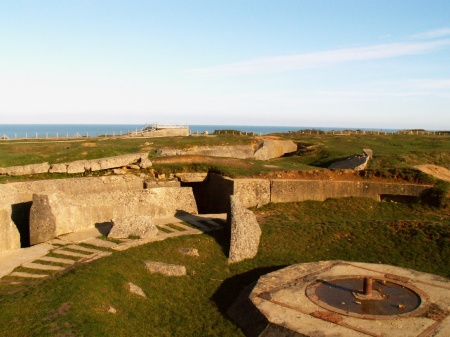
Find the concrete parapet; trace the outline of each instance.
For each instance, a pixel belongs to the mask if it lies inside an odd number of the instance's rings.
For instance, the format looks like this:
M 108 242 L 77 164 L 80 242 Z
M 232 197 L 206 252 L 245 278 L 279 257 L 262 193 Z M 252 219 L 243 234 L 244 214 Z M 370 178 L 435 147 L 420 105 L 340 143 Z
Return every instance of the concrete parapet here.
M 266 204 L 270 202 L 271 188 L 270 186 L 271 184 L 269 179 L 234 179 L 233 182 L 234 183 L 233 194 L 238 197 L 243 207 L 247 208 L 252 207 L 261 206 Z
M 21 247 L 20 240 L 20 234 L 18 229 L 12 220 L 12 212 L 11 207 L 7 207 L 3 208 L 0 208 L 0 252 L 11 250 L 19 249 Z
M 61 192 L 71 195 L 78 195 L 88 193 L 100 193 L 110 191 L 126 191 L 141 190 L 143 186 L 143 179 L 132 175 L 124 176 L 111 176 L 65 179 L 30 181 L 4 184 L 0 184 L 0 252 L 29 245 L 29 217 L 33 194 L 49 194 L 57 192 Z
M 82 160 L 66 163 L 61 163 L 49 165 L 48 163 L 35 164 L 20 166 L 0 168 L 0 175 L 4 175 L 15 176 L 48 173 L 69 173 L 67 174 L 83 173 L 86 171 L 96 171 L 124 167 L 132 165 L 138 165 L 137 168 L 145 169 L 151 167 L 152 164 L 148 157 L 148 153 L 135 153 L 133 154 L 129 154 L 111 157 L 102 158 L 90 160 Z
M 50 166 L 46 161 L 45 163 L 33 164 L 26 165 L 20 166 L 16 166 L 1 168 L 0 170 L 0 174 L 12 176 L 30 175 L 37 174 L 47 173 L 49 170 Z
M 289 140 L 264 140 L 259 146 L 255 152 L 253 157 L 257 160 L 267 160 L 280 157 L 287 153 L 291 153 L 297 151 L 297 145 L 293 141 Z
M 260 239 L 262 232 L 256 219 L 256 216 L 249 210 L 245 208 L 239 198 L 235 195 L 230 196 L 230 218 L 228 221 L 231 227 L 231 235 L 229 256 L 228 261 L 231 263 L 239 262 L 243 260 L 252 258 L 257 256 Z
M 89 228 L 102 223 L 109 222 L 114 218 L 145 215 L 156 217 L 164 217 L 174 215 L 179 211 L 190 213 L 197 213 L 196 203 L 191 188 L 156 188 L 148 190 L 132 191 L 120 191 L 84 194 L 82 196 L 63 193 L 54 193 L 46 195 L 40 194 L 33 194 L 33 202 L 30 213 L 30 241 L 32 245 L 52 239 L 56 236 Z
M 354 181 L 330 181 L 308 180 L 284 180 L 272 180 L 271 185 L 271 202 L 295 202 L 309 200 L 323 201 L 329 198 L 354 197 L 365 197 L 374 199 L 379 201 L 381 195 L 389 195 L 418 197 L 433 186 L 428 185 L 389 183 Z

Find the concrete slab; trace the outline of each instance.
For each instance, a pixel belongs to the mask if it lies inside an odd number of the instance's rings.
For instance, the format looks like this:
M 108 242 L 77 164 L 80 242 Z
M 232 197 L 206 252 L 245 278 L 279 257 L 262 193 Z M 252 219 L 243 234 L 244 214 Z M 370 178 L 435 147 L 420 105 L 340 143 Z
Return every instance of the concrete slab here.
M 293 265 L 260 277 L 257 283 L 252 289 L 241 295 L 228 312 L 234 321 L 248 334 L 255 336 L 310 336 L 361 337 L 365 336 L 382 337 L 386 336 L 397 337 L 450 336 L 450 281 L 441 277 L 412 270 L 388 265 L 338 261 L 323 261 Z M 374 278 L 374 292 L 379 292 L 383 301 L 389 301 L 391 295 L 385 295 L 381 289 L 385 283 L 389 289 L 395 282 L 400 288 L 413 290 L 420 298 L 419 304 L 406 310 L 409 302 L 404 302 L 404 297 L 395 298 L 397 305 L 389 305 L 389 312 L 371 312 L 371 308 L 381 308 L 376 299 L 368 298 L 361 300 L 357 297 L 344 301 L 333 297 L 330 302 L 326 302 L 324 294 L 315 290 L 331 288 L 334 297 L 339 289 L 359 294 L 362 289 L 362 276 Z M 361 279 L 361 289 L 357 290 L 334 286 L 333 280 L 341 280 L 345 278 Z M 349 305 L 356 306 L 361 305 L 362 314 L 353 312 Z
M 76 261 L 71 259 L 67 259 L 54 257 L 44 256 L 45 257 L 41 257 L 37 260 L 52 262 L 64 264 L 71 265 L 75 263 Z
M 34 274 L 23 272 L 14 272 L 9 275 L 11 276 L 27 278 L 44 278 L 50 275 L 42 274 Z
M 65 246 L 65 248 L 69 248 L 70 249 L 79 251 L 93 254 L 98 253 L 104 252 L 101 250 L 94 249 L 90 248 L 87 248 L 82 246 L 76 245 L 67 245 L 69 246 Z
M 0 278 L 11 273 L 14 269 L 22 264 L 27 262 L 31 262 L 43 256 L 47 255 L 49 251 L 54 247 L 47 243 L 43 243 L 28 248 L 24 248 L 12 251 L 0 253 Z
M 107 235 L 111 229 L 112 225 L 109 223 L 104 223 L 106 224 L 101 224 L 96 227 L 83 230 L 60 236 L 59 239 L 67 241 L 76 243 L 81 242 L 83 242 L 89 239 L 103 235 Z
M 57 249 L 53 251 L 53 253 L 61 255 L 71 256 L 74 257 L 85 258 L 89 257 L 89 254 L 84 254 L 75 252 L 62 249 Z
M 41 270 L 52 270 L 57 271 L 62 270 L 65 268 L 63 267 L 51 265 L 46 265 L 38 263 L 30 262 L 28 262 L 21 265 L 21 266 L 25 268 Z
M 94 246 L 105 248 L 111 248 L 117 245 L 118 243 L 110 241 L 100 239 L 96 238 L 91 238 L 83 242 L 85 243 Z

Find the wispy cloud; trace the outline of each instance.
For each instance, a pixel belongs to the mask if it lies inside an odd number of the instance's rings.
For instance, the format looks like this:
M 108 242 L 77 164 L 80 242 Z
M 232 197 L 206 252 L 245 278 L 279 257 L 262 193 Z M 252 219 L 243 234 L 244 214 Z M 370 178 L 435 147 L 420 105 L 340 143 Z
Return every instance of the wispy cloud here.
M 323 67 L 346 62 L 391 58 L 431 52 L 450 45 L 450 39 L 440 39 L 442 40 L 418 42 L 400 43 L 382 44 L 364 47 L 341 49 L 310 53 L 272 57 L 265 57 L 239 62 L 209 67 L 186 70 L 188 73 L 202 75 L 238 75 L 245 74 L 278 73 L 288 71 L 298 70 L 316 67 Z
M 442 28 L 424 32 L 413 35 L 412 38 L 419 39 L 429 39 L 445 37 L 450 35 L 450 28 L 446 27 L 444 28 Z

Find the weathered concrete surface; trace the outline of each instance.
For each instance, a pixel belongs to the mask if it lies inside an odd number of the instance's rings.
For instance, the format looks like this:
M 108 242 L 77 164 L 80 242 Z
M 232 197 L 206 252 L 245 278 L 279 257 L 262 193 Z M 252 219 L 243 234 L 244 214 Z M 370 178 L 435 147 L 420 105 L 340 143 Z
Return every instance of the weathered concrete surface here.
M 77 195 L 70 195 L 65 193 L 37 194 L 33 195 L 33 203 L 30 213 L 30 241 L 32 245 L 49 240 L 59 235 L 94 227 L 99 224 L 109 222 L 114 218 L 119 218 L 134 215 L 146 215 L 156 217 L 162 217 L 174 215 L 179 211 L 190 213 L 197 213 L 196 203 L 191 188 L 184 188 L 168 187 L 128 192 L 121 191 L 85 194 L 81 197 Z
M 173 180 L 163 180 L 159 181 L 153 180 L 147 180 L 145 181 L 144 182 L 144 188 L 147 189 L 157 188 L 164 187 L 180 187 L 181 185 L 179 181 Z
M 169 264 L 161 262 L 149 261 L 145 261 L 145 266 L 148 271 L 152 273 L 158 273 L 162 274 L 166 276 L 182 276 L 186 275 L 186 270 L 185 266 L 179 265 Z
M 370 149 L 363 149 L 363 153 L 367 156 L 370 158 L 368 159 L 373 159 L 373 151 Z
M 147 297 L 144 291 L 138 286 L 131 282 L 127 282 L 125 286 L 126 289 L 130 292 L 137 295 L 145 298 Z
M 250 143 L 249 145 L 211 146 L 196 146 L 182 150 L 176 149 L 162 149 L 158 150 L 158 154 L 162 156 L 185 155 L 197 155 L 219 157 L 233 158 L 244 159 L 248 159 L 253 158 L 254 150 L 253 146 Z
M 255 257 L 258 252 L 259 243 L 262 232 L 256 219 L 256 216 L 250 211 L 245 208 L 237 196 L 230 196 L 231 210 L 230 212 L 231 234 L 230 248 L 228 261 L 231 263 L 239 262 L 243 260 Z
M 358 170 L 364 170 L 368 164 L 369 160 L 371 157 L 370 156 L 362 155 L 356 155 L 333 163 L 327 168 L 332 169 L 348 169 L 360 171 Z
M 32 197 L 34 193 L 50 194 L 56 192 L 61 192 L 72 195 L 78 195 L 86 193 L 99 193 L 109 191 L 126 191 L 141 190 L 143 186 L 143 179 L 132 175 L 125 176 L 112 176 L 81 178 L 30 181 L 4 184 L 0 184 L 0 252 L 29 245 L 29 219 Z M 20 236 L 16 235 L 20 232 Z
M 381 195 L 413 196 L 418 197 L 423 193 L 429 190 L 432 186 L 428 185 L 408 184 L 385 183 L 356 181 L 331 181 L 309 180 L 290 180 L 280 179 L 271 181 L 271 202 L 296 202 L 308 200 L 314 200 L 323 201 L 329 198 L 354 197 L 364 197 L 373 199 L 379 201 Z
M 201 173 L 176 173 L 175 176 L 176 177 L 182 182 L 184 183 L 189 182 L 203 182 L 206 178 L 208 174 L 209 173 L 203 172 L 199 172 Z
M 66 163 L 58 163 L 50 165 L 46 163 L 0 168 L 0 174 L 13 176 L 28 175 L 46 173 L 69 173 L 67 174 L 83 173 L 86 171 L 97 171 L 124 167 L 135 164 L 140 168 L 148 168 L 152 166 L 152 164 L 148 157 L 148 153 L 136 153 L 132 154 L 129 154 L 111 157 L 102 158 L 90 160 L 82 160 Z
M 19 249 L 21 247 L 20 240 L 20 234 L 18 229 L 14 223 L 11 218 L 12 214 L 11 207 L 6 207 L 4 208 L 0 208 L 0 252 L 11 250 Z
M 284 154 L 297 151 L 297 145 L 290 140 L 264 140 L 258 144 L 238 145 L 203 146 L 195 146 L 191 148 L 183 149 L 160 149 L 157 151 L 158 155 L 163 156 L 188 155 L 196 155 L 231 158 L 244 159 L 248 159 L 267 160 L 283 156 Z
M 153 217 L 146 215 L 136 216 L 138 215 L 126 216 L 128 217 L 115 218 L 111 220 L 112 224 L 112 228 L 107 237 L 116 238 L 127 238 L 130 236 L 136 236 L 140 238 L 145 238 L 157 236 L 158 230 L 154 224 Z
M 67 164 L 62 163 L 60 164 L 52 164 L 49 169 L 48 172 L 51 173 L 67 173 Z
M 40 258 L 48 254 L 48 253 L 53 247 L 52 245 L 45 243 L 31 247 L 25 248 L 6 251 L 0 253 L 0 278 L 10 273 L 19 266 L 24 263 L 31 262 Z
M 12 176 L 31 175 L 36 174 L 47 173 L 50 167 L 50 166 L 46 161 L 45 163 L 33 164 L 21 166 L 14 166 L 10 167 L 0 168 L 0 174 Z
M 233 194 L 238 197 L 244 208 L 260 206 L 264 205 L 270 202 L 270 196 L 271 192 L 270 187 L 270 179 L 233 179 L 234 185 Z
M 270 202 L 270 180 L 266 179 L 233 179 L 215 174 L 209 174 L 202 187 L 199 187 L 199 191 L 194 191 L 199 204 L 199 208 L 205 209 L 205 213 L 228 213 L 230 210 L 230 196 L 235 195 L 239 197 L 242 203 L 245 208 L 261 206 Z
M 287 153 L 291 153 L 297 151 L 297 145 L 293 141 L 289 140 L 264 140 L 259 146 L 255 152 L 253 157 L 257 160 L 267 160 L 280 157 Z
M 322 261 L 312 263 L 296 264 L 265 275 L 261 276 L 256 285 L 241 295 L 228 312 L 232 319 L 243 329 L 247 336 L 322 336 L 345 337 L 379 336 L 400 337 L 437 336 L 442 337 L 450 335 L 450 315 L 444 315 L 450 306 L 450 281 L 441 277 L 412 270 L 388 265 L 340 261 Z M 427 295 L 423 299 L 416 314 L 406 315 L 399 314 L 392 316 L 388 319 L 369 319 L 350 316 L 319 305 L 307 298 L 306 289 L 318 279 L 330 277 L 341 277 L 348 275 L 359 275 L 382 279 L 387 278 L 400 280 L 406 277 L 408 286 L 412 286 Z M 442 319 L 434 318 L 433 312 L 442 312 Z

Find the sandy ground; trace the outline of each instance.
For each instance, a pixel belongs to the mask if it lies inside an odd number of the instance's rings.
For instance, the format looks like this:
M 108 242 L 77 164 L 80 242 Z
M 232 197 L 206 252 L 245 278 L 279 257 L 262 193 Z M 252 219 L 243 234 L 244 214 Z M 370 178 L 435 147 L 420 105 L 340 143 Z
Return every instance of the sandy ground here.
M 443 167 L 429 164 L 424 164 L 426 165 L 419 165 L 415 166 L 415 168 L 423 172 L 433 176 L 439 179 L 441 179 L 450 182 L 450 170 L 447 169 Z

